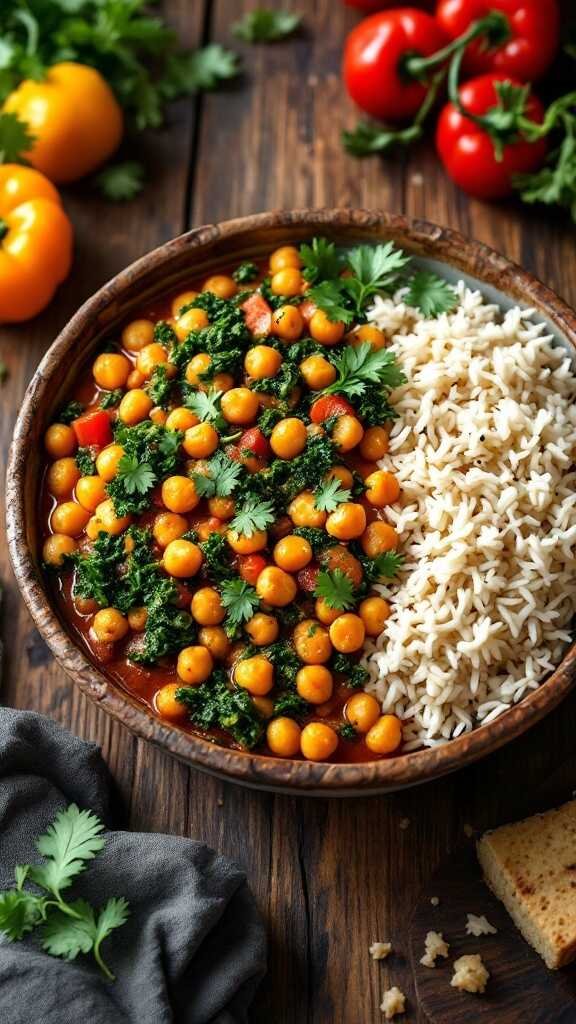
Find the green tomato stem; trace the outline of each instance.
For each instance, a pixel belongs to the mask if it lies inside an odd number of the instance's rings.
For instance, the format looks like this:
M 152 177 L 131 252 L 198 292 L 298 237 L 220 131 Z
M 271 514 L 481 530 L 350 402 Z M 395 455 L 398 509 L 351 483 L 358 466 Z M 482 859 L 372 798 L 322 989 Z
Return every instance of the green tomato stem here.
M 466 47 L 473 40 L 481 36 L 486 36 L 488 42 L 494 45 L 500 45 L 510 37 L 510 26 L 508 18 L 500 11 L 492 11 L 487 16 L 472 23 L 466 32 L 435 53 L 428 57 L 423 57 L 416 55 L 407 56 L 402 63 L 401 69 L 407 77 L 421 81 L 425 80 L 429 72 L 444 64 L 455 54 L 459 53 L 463 54 Z

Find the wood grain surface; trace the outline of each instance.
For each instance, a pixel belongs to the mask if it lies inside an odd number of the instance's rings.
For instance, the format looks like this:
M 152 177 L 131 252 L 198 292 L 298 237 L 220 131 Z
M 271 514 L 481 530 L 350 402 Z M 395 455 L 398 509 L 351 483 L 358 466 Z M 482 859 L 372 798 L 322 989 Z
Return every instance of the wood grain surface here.
M 437 783 L 384 798 L 338 801 L 298 800 L 246 791 L 192 771 L 134 738 L 91 705 L 54 664 L 29 619 L 11 575 L 4 539 L 0 536 L 0 576 L 5 583 L 2 629 L 6 642 L 1 702 L 45 712 L 79 735 L 100 743 L 117 785 L 120 811 L 133 828 L 185 835 L 205 841 L 243 864 L 267 921 L 270 935 L 269 970 L 254 1007 L 253 1024 L 369 1024 L 380 1021 L 381 990 L 395 983 L 407 994 L 406 1022 L 421 1024 L 427 1019 L 418 1008 L 408 954 L 408 924 L 420 889 L 444 856 L 460 842 L 466 822 L 481 830 L 530 811 L 532 793 L 552 772 L 562 786 L 576 788 L 576 768 L 570 757 L 576 725 L 576 695 L 524 737 L 477 765 Z M 26 385 L 42 353 L 79 303 L 117 270 L 157 244 L 193 225 L 267 209 L 301 206 L 377 206 L 450 225 L 497 248 L 532 271 L 575 305 L 574 229 L 563 216 L 507 204 L 488 206 L 465 198 L 445 179 L 429 144 L 387 162 L 358 162 L 341 152 L 339 132 L 357 118 L 339 83 L 339 65 L 343 36 L 357 17 L 337 0 L 270 1 L 267 6 L 294 7 L 305 12 L 306 29 L 298 39 L 271 47 L 236 46 L 246 60 L 243 80 L 227 90 L 175 105 L 167 129 L 136 143 L 148 169 L 149 187 L 135 202 L 114 208 L 95 198 L 87 184 L 66 190 L 65 202 L 76 226 L 76 269 L 49 310 L 30 325 L 0 330 L 0 354 L 11 374 L 0 393 L 1 457 L 4 463 L 12 428 Z M 188 45 L 213 40 L 230 45 L 229 23 L 255 4 L 250 0 L 170 0 L 164 9 Z M 376 940 L 391 940 L 399 955 L 382 965 L 370 960 L 367 947 Z M 493 1024 L 509 1020 L 494 1013 Z

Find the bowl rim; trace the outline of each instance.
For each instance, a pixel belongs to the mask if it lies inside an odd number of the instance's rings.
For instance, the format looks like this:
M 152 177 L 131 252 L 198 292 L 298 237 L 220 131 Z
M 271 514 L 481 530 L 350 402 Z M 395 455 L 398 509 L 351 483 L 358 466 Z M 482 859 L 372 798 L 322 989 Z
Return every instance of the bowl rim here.
M 498 288 L 503 294 L 525 305 L 533 305 L 566 336 L 576 351 L 576 315 L 561 298 L 534 276 L 484 244 L 443 226 L 379 210 L 347 209 L 300 209 L 256 214 L 195 228 L 161 245 L 125 268 L 82 304 L 45 353 L 27 389 L 14 431 L 7 467 L 6 494 L 8 548 L 18 586 L 34 622 L 59 664 L 88 697 L 142 738 L 151 741 L 189 765 L 247 786 L 303 794 L 339 795 L 381 793 L 438 778 L 492 752 L 526 731 L 559 704 L 576 682 L 576 644 L 572 644 L 558 667 L 543 684 L 493 721 L 440 746 L 423 749 L 387 759 L 358 763 L 319 763 L 270 757 L 262 754 L 226 748 L 162 721 L 98 669 L 64 626 L 51 603 L 30 546 L 27 531 L 25 483 L 27 453 L 33 423 L 44 401 L 48 407 L 50 390 L 62 358 L 74 347 L 86 324 L 120 301 L 127 291 L 184 251 L 207 250 L 216 242 L 231 245 L 239 239 L 258 231 L 282 232 L 286 243 L 305 231 L 323 229 L 329 233 L 392 239 L 422 257 L 434 258 Z

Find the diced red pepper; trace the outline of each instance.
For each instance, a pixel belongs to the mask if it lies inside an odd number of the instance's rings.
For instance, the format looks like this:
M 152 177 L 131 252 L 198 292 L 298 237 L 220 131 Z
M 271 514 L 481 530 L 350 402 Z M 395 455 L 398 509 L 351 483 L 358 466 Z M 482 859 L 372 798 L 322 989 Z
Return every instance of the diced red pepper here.
M 79 446 L 86 447 L 94 445 L 103 447 L 111 443 L 113 439 L 110 418 L 107 412 L 101 409 L 88 413 L 73 421 L 72 424 Z
M 252 427 L 243 432 L 238 442 L 238 448 L 240 452 L 249 451 L 260 458 L 266 458 L 270 453 L 270 447 L 267 439 L 259 427 Z
M 272 323 L 272 310 L 270 306 L 260 293 L 254 291 L 241 306 L 244 313 L 247 327 L 255 336 L 262 337 L 270 334 Z
M 313 423 L 319 424 L 332 417 L 348 414 L 349 415 L 356 415 L 353 406 L 345 399 L 340 396 L 332 395 L 324 395 L 315 401 L 311 407 L 310 412 L 310 417 Z
M 242 578 L 251 585 L 255 585 L 260 574 L 267 565 L 267 561 L 262 555 L 256 554 L 239 556 L 238 560 L 239 572 Z

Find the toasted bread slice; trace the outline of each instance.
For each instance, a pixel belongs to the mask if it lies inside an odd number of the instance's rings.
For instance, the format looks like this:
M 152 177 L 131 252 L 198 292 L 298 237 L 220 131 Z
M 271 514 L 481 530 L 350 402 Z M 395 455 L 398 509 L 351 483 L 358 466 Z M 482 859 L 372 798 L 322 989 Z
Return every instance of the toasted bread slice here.
M 541 956 L 549 968 L 554 969 L 564 966 L 576 958 L 576 799 L 556 809 L 486 833 L 477 844 L 478 857 L 489 886 L 503 903 L 524 937 Z

